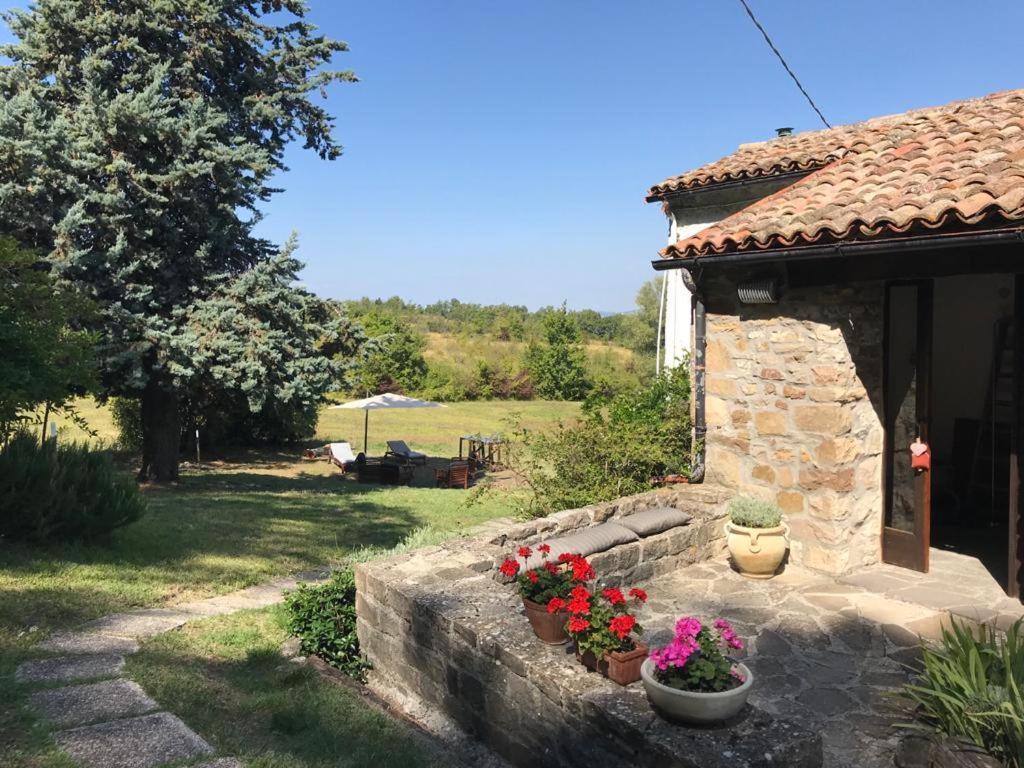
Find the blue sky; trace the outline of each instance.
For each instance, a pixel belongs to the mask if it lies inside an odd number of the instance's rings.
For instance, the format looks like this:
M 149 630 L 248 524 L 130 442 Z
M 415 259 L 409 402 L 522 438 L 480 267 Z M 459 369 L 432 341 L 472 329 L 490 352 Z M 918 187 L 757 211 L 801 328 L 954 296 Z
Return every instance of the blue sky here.
M 359 0 L 310 0 L 311 21 L 352 48 L 335 63 L 360 75 L 360 84 L 335 86 L 328 98 L 346 154 L 328 163 L 298 149 L 289 152 L 283 193 L 267 206 L 261 233 L 280 242 L 296 229 L 308 287 L 323 295 L 338 298 L 397 295 L 423 303 L 444 298 L 537 305 L 562 303 L 608 311 L 631 309 L 636 288 L 653 274 L 648 262 L 664 244 L 666 225 L 658 207 L 642 202 L 649 184 L 728 153 L 742 142 L 769 139 L 778 125 L 815 130 L 818 120 L 770 52 L 736 0 L 556 0 Z M 838 124 L 1022 86 L 1019 34 L 1024 25 L 1024 4 L 1017 0 L 933 0 L 927 4 L 909 0 L 750 0 L 751 5 L 832 124 Z

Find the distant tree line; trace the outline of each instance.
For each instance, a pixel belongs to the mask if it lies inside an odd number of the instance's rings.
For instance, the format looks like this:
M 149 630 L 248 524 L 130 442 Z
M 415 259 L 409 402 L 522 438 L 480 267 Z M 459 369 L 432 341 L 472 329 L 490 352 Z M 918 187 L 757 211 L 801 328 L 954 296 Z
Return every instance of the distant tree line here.
M 362 396 L 382 392 L 399 392 L 445 401 L 484 399 L 534 399 L 581 400 L 594 392 L 613 393 L 640 386 L 652 378 L 657 327 L 657 290 L 653 281 L 640 287 L 635 312 L 611 314 L 549 306 L 532 312 L 522 305 L 481 305 L 452 299 L 423 306 L 396 297 L 339 302 L 337 311 L 361 327 L 368 340 L 363 358 L 355 362 L 348 383 L 348 391 Z M 427 334 L 442 336 L 441 349 L 428 356 Z M 586 349 L 588 342 L 605 342 L 603 347 Z

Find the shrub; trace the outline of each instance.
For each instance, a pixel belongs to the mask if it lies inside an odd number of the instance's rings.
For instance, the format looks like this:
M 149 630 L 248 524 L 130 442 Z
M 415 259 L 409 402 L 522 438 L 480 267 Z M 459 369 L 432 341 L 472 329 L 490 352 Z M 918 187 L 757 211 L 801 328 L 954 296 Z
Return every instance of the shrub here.
M 332 666 L 359 680 L 364 680 L 368 664 L 361 654 L 356 629 L 355 588 L 354 573 L 350 566 L 334 573 L 327 583 L 314 586 L 302 585 L 286 596 L 286 606 L 288 614 L 288 631 L 300 640 L 302 651 L 306 654 L 316 655 Z
M 647 490 L 653 476 L 688 472 L 690 455 L 689 381 L 686 370 L 679 368 L 656 379 L 647 387 L 612 396 L 592 396 L 584 405 L 582 420 L 576 424 L 558 424 L 551 432 L 532 432 L 514 428 L 511 461 L 531 490 L 531 499 L 526 512 L 532 515 L 543 515 L 561 509 L 575 508 Z
M 0 539 L 39 543 L 52 540 L 91 540 L 138 519 L 144 511 L 144 502 L 134 482 L 116 471 L 108 453 L 88 449 L 87 445 L 58 443 L 54 440 L 46 440 L 41 444 L 31 435 L 22 433 L 13 437 L 0 451 Z
M 1022 639 L 1022 620 L 1018 620 L 1006 633 L 1005 639 L 1000 639 L 993 628 L 982 628 L 976 637 L 966 624 L 953 623 L 951 629 L 943 629 L 941 645 L 936 649 L 922 648 L 923 671 L 919 678 L 905 687 L 904 692 L 917 706 L 917 715 L 923 726 L 955 739 L 964 740 L 984 749 L 1013 768 L 1024 766 L 1024 643 Z
M 110 406 L 113 422 L 118 434 L 118 445 L 122 450 L 134 452 L 141 452 L 143 443 L 140 401 L 136 399 L 123 397 L 115 397 L 110 400 Z
M 737 497 L 730 502 L 729 509 L 730 518 L 733 523 L 740 526 L 760 529 L 777 527 L 781 524 L 782 518 L 781 510 L 774 503 L 765 500 L 747 497 Z

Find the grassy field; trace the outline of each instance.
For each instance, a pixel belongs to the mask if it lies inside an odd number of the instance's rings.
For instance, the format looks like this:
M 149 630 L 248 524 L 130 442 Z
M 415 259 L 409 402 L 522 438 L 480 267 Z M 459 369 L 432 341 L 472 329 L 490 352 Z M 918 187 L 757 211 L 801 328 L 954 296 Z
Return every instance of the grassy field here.
M 284 661 L 277 651 L 287 636 L 282 607 L 194 622 L 147 643 L 139 654 L 129 659 L 128 672 L 147 692 L 204 736 L 221 754 L 239 756 L 249 768 L 333 768 L 343 766 L 373 766 L 377 768 L 396 768 L 450 765 L 449 761 L 428 747 L 426 741 L 407 726 L 388 717 L 366 703 L 354 689 L 324 680 L 309 668 Z
M 144 488 L 149 510 L 139 522 L 117 531 L 102 546 L 65 545 L 37 548 L 9 545 L 0 550 L 0 626 L 20 631 L 34 626 L 43 630 L 68 626 L 111 612 L 135 606 L 156 606 L 229 591 L 296 570 L 335 561 L 361 546 L 392 546 L 420 527 L 455 532 L 511 511 L 503 493 L 479 495 L 433 488 L 430 468 L 419 469 L 413 487 L 390 488 L 357 484 L 326 463 L 299 460 L 298 449 L 290 453 L 236 452 L 226 459 L 185 466 L 180 486 Z M 447 408 L 371 413 L 372 451 L 381 452 L 385 438 L 401 438 L 432 455 L 448 457 L 457 452 L 459 434 L 500 432 L 509 413 L 518 409 L 525 425 L 536 428 L 577 414 L 576 404 L 538 402 L 512 403 L 456 403 Z M 362 411 L 324 410 L 317 436 L 322 440 L 348 439 L 361 444 Z M 107 410 L 85 402 L 79 410 L 101 440 L 112 441 L 115 435 Z M 83 435 L 62 423 L 60 436 L 70 440 Z
M 90 545 L 0 546 L 0 680 L 10 681 L 16 665 L 49 630 L 70 627 L 102 615 L 135 607 L 163 606 L 234 590 L 302 569 L 335 562 L 364 547 L 391 547 L 424 528 L 436 535 L 453 534 L 512 511 L 508 490 L 482 494 L 433 488 L 430 467 L 420 469 L 412 487 L 395 488 L 360 485 L 324 461 L 302 461 L 299 448 L 286 452 L 228 452 L 199 466 L 185 464 L 179 486 L 143 488 L 149 512 L 138 522 L 114 532 L 107 541 Z M 367 709 L 354 694 L 290 668 L 280 669 L 281 660 L 268 653 L 284 639 L 278 616 L 271 612 L 199 623 L 153 641 L 131 666 L 162 704 L 179 713 L 219 746 L 254 757 L 252 765 L 268 768 L 317 768 L 329 765 L 428 765 L 432 759 L 403 738 L 389 718 Z M 460 434 L 501 432 L 513 411 L 529 429 L 577 416 L 577 404 L 540 402 L 510 403 L 455 403 L 446 408 L 371 413 L 371 453 L 382 451 L 384 439 L 399 438 L 434 456 L 449 457 L 457 452 Z M 0 701 L 0 765 L 21 768 L 64 768 L 69 764 L 54 748 L 46 730 L 22 710 L 23 692 L 12 691 Z M 346 439 L 361 446 L 363 412 L 325 409 L 316 435 L 319 441 Z M 108 410 L 86 400 L 78 409 L 96 435 L 89 438 L 111 443 L 117 438 Z M 69 422 L 58 419 L 61 440 L 89 437 Z

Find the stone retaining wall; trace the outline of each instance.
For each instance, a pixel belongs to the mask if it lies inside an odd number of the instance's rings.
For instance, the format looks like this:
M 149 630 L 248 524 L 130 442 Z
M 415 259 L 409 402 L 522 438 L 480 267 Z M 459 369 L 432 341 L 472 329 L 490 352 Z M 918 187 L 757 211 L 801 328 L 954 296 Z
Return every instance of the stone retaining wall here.
M 722 506 L 729 494 L 711 487 L 688 487 L 651 493 L 561 514 L 513 527 L 502 535 L 426 548 L 394 558 L 362 564 L 356 567 L 358 630 L 361 647 L 373 665 L 370 684 L 384 698 L 402 707 L 424 706 L 436 709 L 517 766 L 608 766 L 703 768 L 784 765 L 799 768 L 821 765 L 821 739 L 797 726 L 750 708 L 740 721 L 722 729 L 692 729 L 668 725 L 653 713 L 639 684 L 623 688 L 587 671 L 575 661 L 568 646 L 548 647 L 533 637 L 514 588 L 493 578 L 496 566 L 515 544 L 534 544 L 558 534 L 655 506 L 674 505 L 695 515 L 691 525 L 590 557 L 605 583 L 638 582 L 640 574 L 654 574 L 705 559 L 721 551 Z

